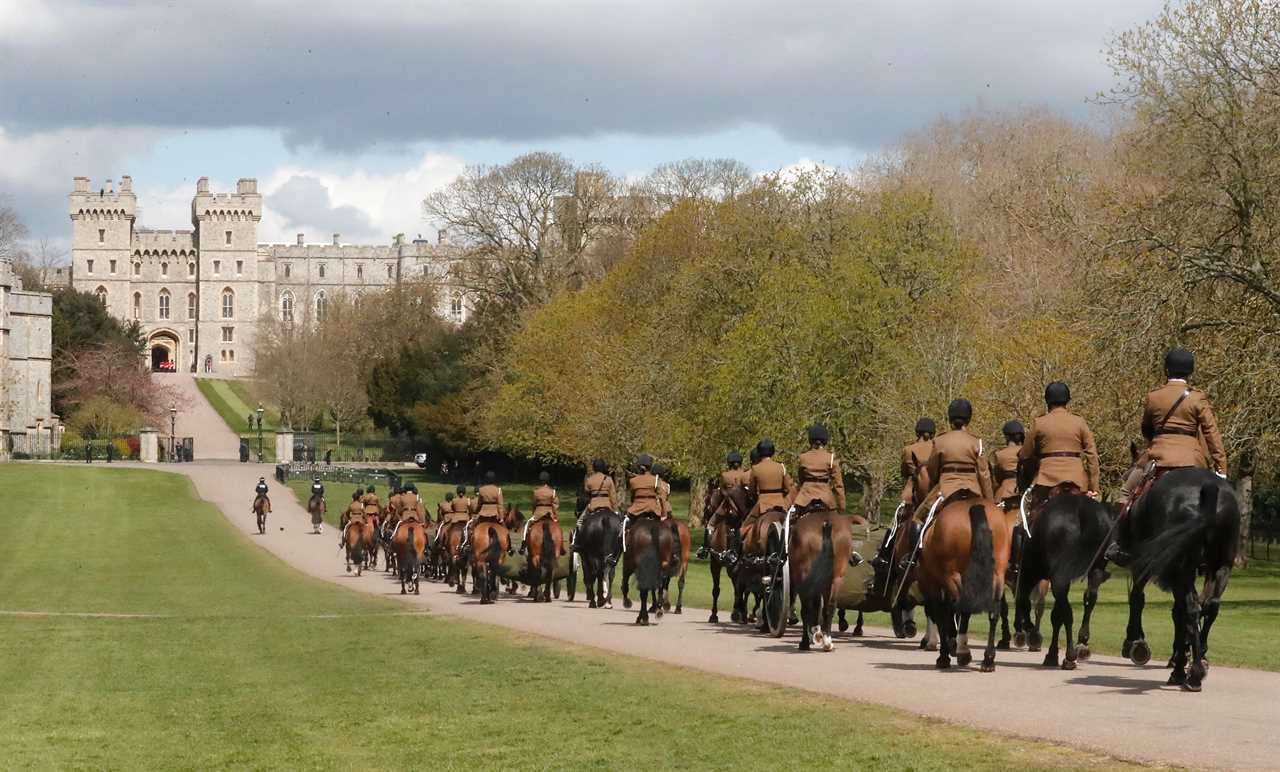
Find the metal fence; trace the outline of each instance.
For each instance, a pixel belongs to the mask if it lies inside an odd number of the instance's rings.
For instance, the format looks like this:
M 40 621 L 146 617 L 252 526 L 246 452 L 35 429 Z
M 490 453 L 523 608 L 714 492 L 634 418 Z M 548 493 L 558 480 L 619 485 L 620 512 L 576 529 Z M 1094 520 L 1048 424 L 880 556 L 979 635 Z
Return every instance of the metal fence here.
M 310 479 L 318 476 L 322 481 L 362 485 L 372 484 L 389 486 L 400 482 L 399 473 L 389 469 L 306 462 L 295 462 L 288 464 L 277 464 L 275 468 L 275 478 L 282 484 L 293 478 Z

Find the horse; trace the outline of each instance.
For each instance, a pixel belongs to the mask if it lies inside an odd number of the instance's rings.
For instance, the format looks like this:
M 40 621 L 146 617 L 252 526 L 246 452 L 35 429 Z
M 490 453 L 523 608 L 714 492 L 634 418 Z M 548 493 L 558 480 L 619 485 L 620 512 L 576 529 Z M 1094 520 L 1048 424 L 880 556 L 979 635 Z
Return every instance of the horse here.
M 265 535 L 267 516 L 270 511 L 270 505 L 269 500 L 265 494 L 258 494 L 253 503 L 252 510 L 256 517 L 257 530 L 260 535 Z
M 323 496 L 317 493 L 312 495 L 308 502 L 307 509 L 311 516 L 311 521 L 313 528 L 313 533 L 317 534 L 321 533 L 323 521 L 323 516 L 327 509 L 325 500 Z
M 398 515 L 389 507 L 386 516 L 380 526 L 379 541 L 383 549 L 385 572 L 394 574 L 397 570 L 398 552 L 393 542 L 401 521 Z
M 471 537 L 471 566 L 474 586 L 478 589 L 481 597 L 480 604 L 490 604 L 495 602 L 498 596 L 499 570 L 505 561 L 509 546 L 509 533 L 503 524 L 483 520 L 475 525 Z
M 932 525 L 925 533 L 917 571 L 917 578 L 931 627 L 941 637 L 936 665 L 940 670 L 950 668 L 950 654 L 954 650 L 958 664 L 964 668 L 973 660 L 968 644 L 968 627 L 971 614 L 987 611 L 989 624 L 988 641 L 980 668 L 983 673 L 995 670 L 995 638 L 999 601 L 1004 589 L 1012 536 L 1005 513 L 989 500 L 962 498 L 942 504 Z
M 1142 626 L 1146 584 L 1151 581 L 1173 594 L 1174 641 L 1171 673 L 1168 684 L 1199 692 L 1208 670 L 1209 634 L 1219 610 L 1236 555 L 1240 525 L 1240 505 L 1231 484 L 1207 469 L 1181 468 L 1164 473 L 1129 512 L 1127 527 L 1134 550 L 1131 572 L 1134 580 L 1129 595 L 1129 619 L 1121 654 L 1141 666 L 1152 656 Z M 1205 578 L 1203 589 L 1197 597 L 1195 582 L 1201 572 Z
M 782 522 L 772 527 L 769 535 L 770 551 L 784 554 L 789 567 L 790 590 L 787 607 L 778 613 L 789 613 L 798 597 L 801 608 L 802 637 L 799 646 L 800 651 L 808 651 L 815 645 L 825 652 L 831 652 L 834 647 L 831 630 L 836 604 L 836 599 L 852 550 L 851 518 L 823 507 L 809 510 L 794 516 L 789 529 Z M 783 532 L 790 530 L 789 544 L 782 544 Z
M 632 604 L 628 594 L 628 583 L 632 573 L 636 577 L 639 594 L 640 608 L 635 624 L 645 626 L 650 624 L 649 612 L 654 611 L 659 620 L 664 614 L 663 592 L 664 576 L 670 576 L 672 565 L 677 558 L 677 545 L 674 527 L 667 527 L 655 517 L 640 517 L 633 520 L 623 556 L 623 574 L 622 585 L 624 608 L 630 608 Z
M 1047 667 L 1059 666 L 1059 633 L 1065 625 L 1065 657 L 1060 664 L 1063 670 L 1075 670 L 1077 661 L 1089 659 L 1089 622 L 1097 600 L 1099 587 L 1109 577 L 1102 554 L 1112 527 L 1112 519 L 1105 505 L 1085 495 L 1072 485 L 1070 490 L 1051 496 L 1032 522 L 1030 538 L 1022 540 L 1020 559 L 1016 562 L 1015 597 L 1015 629 L 1028 632 L 1034 651 L 1040 638 L 1038 613 L 1033 624 L 1030 617 L 1033 593 L 1043 598 L 1038 587 L 1046 581 L 1055 599 L 1052 612 L 1053 638 L 1042 664 Z M 1079 631 L 1078 645 L 1071 644 L 1073 615 L 1069 595 L 1070 583 L 1083 576 L 1088 576 L 1084 598 L 1084 614 Z M 1021 532 L 1021 523 L 1013 526 Z
M 468 556 L 464 555 L 461 548 L 465 534 L 466 521 L 456 521 L 446 525 L 441 541 L 442 557 L 444 562 L 446 583 L 450 586 L 456 586 L 456 591 L 460 594 L 465 594 L 465 585 L 469 563 Z
M 549 518 L 533 524 L 528 530 L 526 542 L 527 562 L 526 577 L 531 580 L 531 597 L 537 602 L 550 602 L 556 568 L 563 542 L 563 538 L 558 528 L 553 528 Z
M 419 567 L 422 562 L 427 540 L 425 526 L 415 521 L 405 521 L 400 524 L 393 533 L 389 541 L 394 548 L 402 595 L 406 594 L 406 586 L 411 584 L 414 595 L 419 594 Z
M 365 542 L 362 523 L 348 523 L 343 533 L 343 542 L 345 553 L 346 572 L 350 574 L 353 563 L 356 567 L 356 575 L 361 576 L 365 561 Z
M 704 506 L 703 523 L 709 522 L 715 517 L 715 527 L 708 529 L 705 544 L 708 553 L 712 583 L 712 608 L 708 623 L 718 623 L 718 602 L 722 569 L 728 574 L 734 595 L 731 621 L 737 623 L 746 622 L 745 594 L 740 599 L 738 591 L 740 564 L 742 547 L 739 529 L 742 517 L 750 510 L 749 493 L 746 488 L 736 486 L 726 491 L 722 491 L 720 497 L 708 496 Z
M 770 553 L 769 538 L 776 524 L 781 524 L 786 515 L 785 511 L 779 508 L 772 508 L 760 514 L 754 522 L 744 523 L 740 531 L 740 539 L 742 555 L 738 572 L 738 582 L 735 588 L 735 606 L 741 607 L 743 623 L 756 622 L 765 593 L 764 578 L 769 569 L 769 556 L 778 552 Z M 747 613 L 747 594 L 755 595 L 755 606 Z M 762 619 L 760 628 L 763 632 L 768 630 L 767 621 Z
M 674 517 L 668 517 L 667 524 L 671 528 L 676 550 L 672 560 L 672 564 L 668 570 L 664 572 L 662 593 L 664 604 L 664 608 L 677 615 L 682 614 L 682 602 L 690 556 L 692 539 L 690 530 L 687 523 Z M 676 603 L 674 609 L 670 609 L 669 598 L 669 585 L 672 577 L 676 577 L 678 587 Z
M 583 514 L 575 533 L 572 547 L 581 558 L 584 582 L 590 608 L 612 608 L 612 585 L 614 578 L 615 564 L 608 559 L 613 554 L 623 520 L 618 513 L 604 506 Z
M 377 516 L 366 514 L 362 533 L 367 568 L 376 569 L 377 565 L 378 548 L 380 543 L 379 520 Z

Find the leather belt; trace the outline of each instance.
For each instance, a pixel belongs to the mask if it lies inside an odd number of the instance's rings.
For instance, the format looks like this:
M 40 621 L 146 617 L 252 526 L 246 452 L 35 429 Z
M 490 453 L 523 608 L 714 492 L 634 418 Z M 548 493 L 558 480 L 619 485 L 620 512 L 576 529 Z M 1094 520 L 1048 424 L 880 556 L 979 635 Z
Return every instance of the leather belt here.
M 757 494 L 781 494 L 785 492 L 783 489 L 760 489 Z
M 1076 452 L 1068 451 L 1057 451 L 1053 452 L 1047 452 L 1038 454 L 1040 458 L 1046 458 L 1064 457 L 1078 458 L 1082 456 L 1081 452 L 1075 451 Z
M 1199 435 L 1198 431 L 1193 429 L 1186 429 L 1174 427 L 1159 428 L 1155 433 L 1156 436 L 1165 435 L 1178 435 L 1192 437 L 1198 437 Z
M 953 463 L 945 463 L 940 466 L 943 473 L 973 473 L 977 471 L 977 467 L 973 464 Z
M 1010 470 L 998 469 L 996 471 L 996 476 L 998 480 L 1002 481 L 1016 478 L 1017 474 L 1017 469 Z

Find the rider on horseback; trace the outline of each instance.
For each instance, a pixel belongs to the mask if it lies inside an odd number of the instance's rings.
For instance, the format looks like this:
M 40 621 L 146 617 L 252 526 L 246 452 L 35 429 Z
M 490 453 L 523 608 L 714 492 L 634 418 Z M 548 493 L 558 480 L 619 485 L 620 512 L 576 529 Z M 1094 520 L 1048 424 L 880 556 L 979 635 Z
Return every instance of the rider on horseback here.
M 623 549 L 625 552 L 626 536 L 632 520 L 646 517 L 661 519 L 665 513 L 667 505 L 662 491 L 661 480 L 652 471 L 654 463 L 653 458 L 648 454 L 642 454 L 634 460 L 639 473 L 629 479 L 628 486 L 631 503 L 627 511 L 622 525 Z M 618 555 L 614 554 L 609 557 L 610 563 L 616 563 Z
M 308 504 L 308 510 L 313 513 L 313 522 L 314 524 L 313 533 L 317 534 L 321 534 L 323 529 L 323 521 L 320 519 L 325 509 L 325 503 L 324 499 L 325 491 L 324 487 L 319 476 L 314 476 L 310 491 L 311 495 Z
M 366 492 L 362 499 L 365 514 L 371 516 L 378 517 L 381 513 L 381 503 L 379 498 L 376 494 L 374 485 L 370 484 L 367 488 Z
M 1048 384 L 1045 390 L 1046 414 L 1036 418 L 1019 452 L 1019 486 L 1023 489 L 1031 487 L 1027 510 L 1031 520 L 1054 491 L 1073 487 L 1092 498 L 1099 498 L 1099 458 L 1093 434 L 1085 420 L 1067 409 L 1072 395 L 1067 384 L 1058 381 Z
M 342 528 L 340 536 L 339 548 L 344 547 L 348 528 L 353 524 L 362 525 L 365 521 L 365 510 L 362 499 L 365 492 L 360 488 L 356 488 L 352 495 L 352 500 L 347 509 L 342 516 L 341 521 Z
M 810 449 L 801 454 L 798 460 L 797 478 L 799 487 L 792 497 L 790 504 L 798 514 L 811 509 L 845 512 L 846 501 L 842 470 L 833 452 L 826 448 L 830 440 L 828 431 L 823 425 L 812 425 L 807 431 Z
M 904 485 L 901 498 L 908 512 L 913 511 L 927 491 L 919 490 L 919 471 L 932 455 L 936 430 L 935 422 L 931 418 L 921 417 L 915 425 L 916 441 L 905 447 L 902 454 L 901 469 Z
M 914 520 L 925 523 L 928 515 L 937 510 L 943 501 L 962 495 L 991 499 L 993 491 L 989 469 L 985 460 L 982 441 L 968 430 L 972 415 L 972 405 L 967 399 L 957 399 L 950 403 L 947 414 L 951 429 L 936 438 L 932 455 L 920 473 L 921 487 L 928 487 L 929 491 L 915 511 Z
M 795 492 L 795 487 L 784 465 L 773 458 L 776 450 L 773 440 L 765 438 L 761 440 L 752 453 L 759 459 L 753 464 L 748 476 L 748 487 L 751 494 L 755 499 L 755 503 L 741 524 L 740 529 L 744 541 L 762 515 L 775 510 L 785 512 Z
M 525 525 L 522 537 L 522 543 L 519 551 L 522 555 L 527 554 L 527 537 L 531 526 L 536 522 L 543 519 L 550 519 L 552 525 L 558 529 L 559 505 L 558 494 L 550 484 L 550 475 L 546 470 L 539 473 L 540 486 L 534 490 L 532 495 L 533 507 L 532 512 Z M 563 543 L 559 554 L 565 554 L 565 549 Z
M 475 501 L 471 503 L 472 517 L 467 524 L 461 549 L 462 554 L 467 554 L 470 547 L 470 541 L 475 525 L 480 522 L 501 522 L 505 507 L 502 490 L 496 483 L 496 474 L 492 471 L 487 471 L 485 477 L 485 484 L 478 489 Z
M 1127 516 L 1133 504 L 1159 475 L 1170 469 L 1195 467 L 1212 470 L 1225 480 L 1227 473 L 1227 457 L 1224 444 L 1209 399 L 1203 392 L 1188 385 L 1188 379 L 1194 371 L 1195 363 L 1194 354 L 1185 348 L 1173 348 L 1165 356 L 1166 384 L 1146 395 L 1141 431 L 1148 442 L 1148 449 L 1137 461 L 1122 485 L 1120 498 L 1121 512 L 1116 525 L 1116 540 L 1107 548 L 1106 559 L 1122 566 L 1129 564 Z
M 743 455 L 734 449 L 726 457 L 727 468 L 720 473 L 717 487 L 711 492 L 708 507 L 712 514 L 704 526 L 704 542 L 698 552 L 698 557 L 704 560 L 709 554 L 710 534 L 718 523 L 720 512 L 726 502 L 732 502 L 725 494 L 735 488 L 748 487 L 750 479 L 750 472 L 741 468 Z M 739 517 L 745 513 L 738 512 Z
M 1017 474 L 1020 450 L 1025 440 L 1025 428 L 1018 420 L 1010 420 L 1001 428 L 1007 444 L 994 453 L 990 462 L 990 470 L 995 486 L 995 500 L 1007 510 L 1016 505 L 1016 499 L 1019 493 Z
M 255 498 L 251 513 L 256 513 L 259 500 L 263 501 L 263 512 L 271 512 L 271 506 L 268 494 L 269 489 L 264 477 L 260 477 L 255 487 Z

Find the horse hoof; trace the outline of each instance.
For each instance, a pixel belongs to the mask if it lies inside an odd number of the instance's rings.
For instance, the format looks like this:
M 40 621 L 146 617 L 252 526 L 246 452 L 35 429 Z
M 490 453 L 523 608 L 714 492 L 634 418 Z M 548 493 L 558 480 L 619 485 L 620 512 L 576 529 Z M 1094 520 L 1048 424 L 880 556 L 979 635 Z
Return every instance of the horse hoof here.
M 1060 667 L 1064 670 L 1069 671 L 1077 669 L 1077 661 L 1073 659 L 1065 659 L 1062 663 Z
M 1140 640 L 1134 642 L 1130 656 L 1131 661 L 1135 664 L 1140 666 L 1145 665 L 1149 662 L 1152 656 L 1152 652 L 1148 643 L 1144 640 Z
M 614 607 L 613 606 L 612 602 L 606 602 L 603 607 L 606 609 L 611 609 Z
M 1010 641 L 1006 639 L 1002 639 L 996 643 L 996 650 L 1006 651 L 1010 650 Z
M 852 637 L 863 637 L 864 633 L 862 626 L 858 625 L 860 626 L 855 627 L 852 633 Z
M 346 568 L 346 573 L 349 574 L 351 573 L 351 569 L 348 565 Z
M 834 644 L 831 637 L 824 637 L 822 644 L 822 652 L 832 652 L 834 649 Z
M 1043 636 L 1039 633 L 1033 630 L 1028 636 L 1028 651 L 1033 652 L 1037 652 L 1041 650 L 1043 643 Z
M 811 646 L 808 640 L 802 639 L 799 645 L 799 651 L 810 651 Z
M 950 669 L 951 665 L 949 658 L 940 658 L 935 662 L 935 667 L 940 670 Z
M 1186 673 L 1183 671 L 1174 670 L 1167 681 L 1167 685 L 1185 685 L 1187 681 Z
M 648 626 L 650 622 L 646 619 L 637 619 L 636 624 L 640 626 Z
M 957 653 L 956 657 L 956 662 L 959 667 L 966 667 L 971 664 L 973 658 L 971 652 L 965 651 Z
M 629 598 L 624 598 L 623 605 L 624 609 L 629 609 L 632 607 L 633 603 Z
M 1085 644 L 1079 644 L 1076 649 L 1076 659 L 1082 662 L 1088 661 L 1091 656 L 1091 650 L 1089 646 Z
M 918 633 L 917 627 L 914 621 L 909 620 L 902 625 L 906 638 L 914 638 Z
M 717 614 L 714 613 L 709 616 L 708 623 L 717 624 L 719 621 Z
M 1182 685 L 1182 689 L 1186 691 L 1196 693 L 1201 691 L 1202 687 L 1199 682 L 1193 682 L 1190 678 L 1184 683 Z
M 1048 667 L 1058 667 L 1059 663 L 1058 656 L 1054 653 L 1046 654 L 1041 666 Z
M 846 632 L 849 628 L 849 624 L 846 619 L 842 618 L 838 620 L 838 629 L 840 633 Z
M 731 623 L 742 623 L 743 621 L 742 615 L 737 611 L 733 611 L 731 614 Z
M 682 607 L 678 606 L 677 606 L 672 613 L 676 615 L 682 615 Z
M 407 594 L 406 589 L 402 587 L 400 591 L 400 595 L 401 593 L 402 595 Z
M 1013 645 L 1018 648 L 1022 648 L 1025 647 L 1027 642 L 1025 633 L 1021 632 L 1017 632 L 1014 636 L 1013 641 Z
M 420 591 L 418 587 L 416 585 L 414 589 L 414 594 L 416 595 L 420 595 Z
M 994 672 L 995 668 L 995 660 L 994 656 L 984 656 L 984 659 L 980 666 L 980 671 L 985 673 Z

